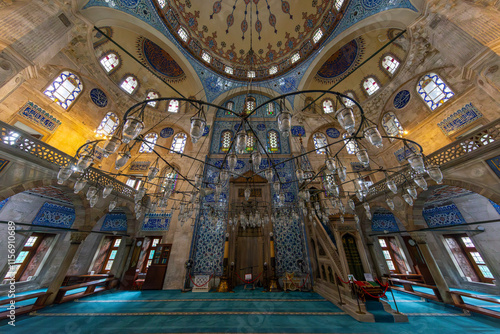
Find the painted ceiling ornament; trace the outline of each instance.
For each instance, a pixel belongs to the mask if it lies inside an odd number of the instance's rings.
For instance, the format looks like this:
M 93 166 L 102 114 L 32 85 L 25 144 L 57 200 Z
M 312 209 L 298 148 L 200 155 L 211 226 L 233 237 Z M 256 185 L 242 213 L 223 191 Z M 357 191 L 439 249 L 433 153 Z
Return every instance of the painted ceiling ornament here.
M 355 67 L 361 63 L 362 57 L 364 55 L 365 43 L 363 39 L 360 37 L 349 42 L 342 47 L 331 56 L 325 62 L 318 71 L 315 77 L 316 80 L 325 83 L 333 83 L 340 80 L 352 71 Z
M 172 57 L 164 50 L 159 46 L 150 40 L 143 37 L 139 37 L 137 43 L 137 51 L 143 63 L 148 67 L 160 75 L 165 79 L 171 82 L 177 82 L 185 79 L 186 75 L 182 69 Z

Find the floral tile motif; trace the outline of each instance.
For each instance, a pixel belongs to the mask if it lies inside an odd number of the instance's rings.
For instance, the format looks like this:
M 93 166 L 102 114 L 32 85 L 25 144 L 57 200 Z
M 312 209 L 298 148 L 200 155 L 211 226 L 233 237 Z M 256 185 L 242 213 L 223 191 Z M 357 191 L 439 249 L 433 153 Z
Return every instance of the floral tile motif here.
M 428 227 L 435 227 L 455 225 L 465 224 L 466 222 L 458 209 L 455 204 L 451 203 L 452 204 L 445 205 L 423 210 L 423 217 L 427 223 Z
M 383 209 L 378 208 L 374 213 L 372 219 L 372 231 L 384 231 L 395 232 L 400 230 L 398 226 L 394 215 L 390 211 Z
M 170 214 L 172 213 L 160 213 L 156 214 L 148 214 L 148 219 L 143 222 L 141 229 L 143 231 L 168 231 L 172 215 Z
M 127 218 L 125 213 L 108 213 L 105 217 L 101 229 L 101 231 L 127 231 Z
M 56 204 L 55 203 L 45 202 L 42 206 L 31 224 L 35 225 L 48 226 L 54 227 L 69 228 L 70 229 L 75 219 L 75 212 L 74 208 L 69 207 Z

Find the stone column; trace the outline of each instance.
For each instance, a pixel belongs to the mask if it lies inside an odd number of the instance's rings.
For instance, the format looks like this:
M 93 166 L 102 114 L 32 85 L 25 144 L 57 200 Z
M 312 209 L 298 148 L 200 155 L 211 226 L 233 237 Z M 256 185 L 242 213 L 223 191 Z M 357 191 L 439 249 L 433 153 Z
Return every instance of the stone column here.
M 432 276 L 439 291 L 444 302 L 451 304 L 453 303 L 449 288 L 445 279 L 433 256 L 427 243 L 427 236 L 425 232 L 415 232 L 410 234 L 411 236 L 417 243 L 420 251 L 425 260 L 429 270 Z
M 57 293 L 61 286 L 74 257 L 80 245 L 90 233 L 84 232 L 71 232 L 70 245 L 67 251 L 65 256 L 60 265 L 57 273 L 49 287 L 48 286 L 47 292 L 52 292 L 52 294 L 46 299 L 45 304 L 46 305 L 52 304 L 56 297 Z
M 373 267 L 375 270 L 376 275 L 380 278 L 383 275 L 380 264 L 376 255 L 377 249 L 376 251 L 374 243 L 371 240 L 365 239 L 366 241 L 366 245 L 367 245 Z M 373 237 L 374 239 L 378 237 Z

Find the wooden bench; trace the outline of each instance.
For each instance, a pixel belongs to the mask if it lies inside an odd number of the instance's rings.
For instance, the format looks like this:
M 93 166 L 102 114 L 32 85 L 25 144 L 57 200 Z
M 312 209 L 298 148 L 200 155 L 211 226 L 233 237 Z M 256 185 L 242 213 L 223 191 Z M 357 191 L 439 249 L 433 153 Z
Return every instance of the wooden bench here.
M 484 301 L 497 304 L 500 304 L 500 300 L 495 298 L 463 292 L 457 291 L 450 291 L 450 293 L 454 302 L 455 306 L 471 311 L 485 315 L 492 316 L 492 317 L 500 319 L 500 312 L 473 305 L 465 303 L 462 297 L 466 297 Z
M 11 303 L 11 300 L 14 300 L 16 302 L 33 299 L 35 298 L 37 299 L 34 304 L 30 305 L 23 306 L 15 309 L 15 316 L 27 313 L 43 308 L 46 298 L 53 293 L 49 292 L 37 292 L 39 293 L 34 293 L 17 296 L 18 297 L 0 300 L 0 305 L 6 305 Z M 8 311 L 0 312 L 0 320 L 7 319 L 10 314 L 10 310 L 6 310 Z
M 60 288 L 56 296 L 54 303 L 62 303 L 93 294 L 98 292 L 103 291 L 110 289 L 114 287 L 118 281 L 115 277 L 109 277 L 109 278 L 92 281 L 64 287 Z M 81 292 L 69 295 L 66 295 L 67 292 L 75 289 L 84 288 L 85 286 L 86 290 Z M 96 287 L 99 285 L 105 285 L 102 287 Z
M 436 301 L 442 302 L 443 301 L 439 291 L 437 287 L 432 285 L 429 285 L 412 281 L 404 280 L 396 278 L 388 278 L 392 289 L 405 292 L 411 294 Z M 417 286 L 432 289 L 434 293 L 434 295 L 429 294 L 424 292 L 414 291 L 413 286 Z M 394 283 L 398 283 L 404 287 L 402 288 L 394 285 Z
M 419 283 L 425 283 L 423 279 L 422 275 L 418 274 L 390 274 L 390 277 L 393 278 L 402 279 L 404 280 L 411 281 Z

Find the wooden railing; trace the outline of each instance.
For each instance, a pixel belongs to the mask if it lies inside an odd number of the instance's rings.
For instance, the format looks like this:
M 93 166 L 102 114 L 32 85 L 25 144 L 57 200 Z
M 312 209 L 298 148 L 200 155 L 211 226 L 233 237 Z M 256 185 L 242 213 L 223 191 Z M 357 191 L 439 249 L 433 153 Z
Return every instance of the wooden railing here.
M 473 154 L 477 154 L 481 152 L 485 149 L 489 149 L 494 143 L 497 144 L 500 140 L 500 119 L 496 120 L 480 128 L 473 133 L 464 137 L 434 152 L 427 156 L 429 163 L 440 166 L 442 170 L 450 166 L 461 159 Z M 387 191 L 386 178 L 371 186 L 367 197 L 371 198 L 380 193 Z M 398 174 L 391 176 L 395 183 L 399 186 L 404 183 L 406 179 L 411 179 L 412 172 L 411 168 L 405 168 Z
M 15 149 L 19 150 L 34 156 L 57 166 L 66 166 L 75 161 L 73 157 L 35 138 L 26 132 L 0 121 L 0 149 L 10 150 Z M 102 185 L 112 184 L 115 191 L 129 197 L 135 196 L 135 190 L 112 177 L 105 174 L 97 169 L 91 167 L 85 172 L 85 176 L 90 183 L 98 183 Z

